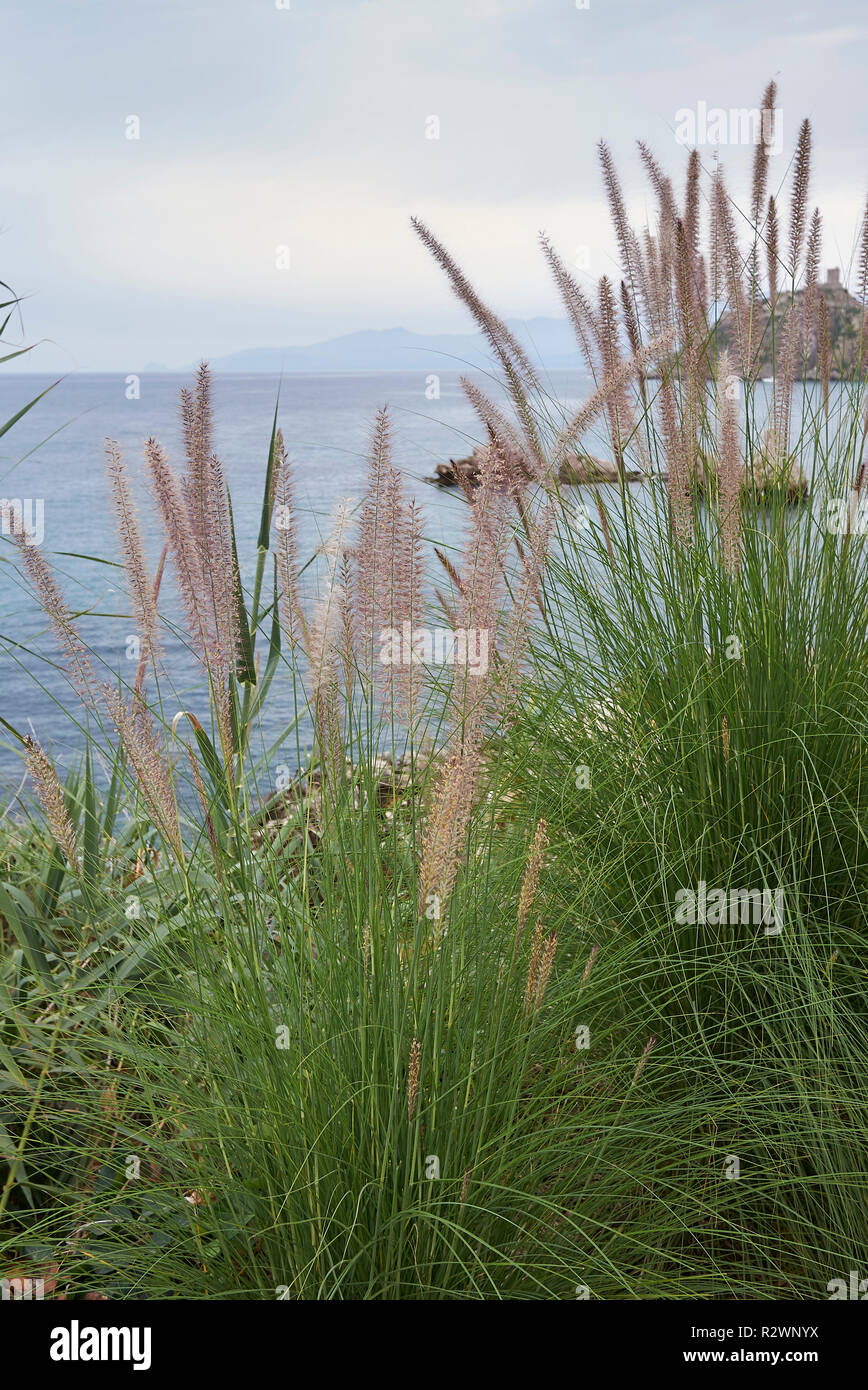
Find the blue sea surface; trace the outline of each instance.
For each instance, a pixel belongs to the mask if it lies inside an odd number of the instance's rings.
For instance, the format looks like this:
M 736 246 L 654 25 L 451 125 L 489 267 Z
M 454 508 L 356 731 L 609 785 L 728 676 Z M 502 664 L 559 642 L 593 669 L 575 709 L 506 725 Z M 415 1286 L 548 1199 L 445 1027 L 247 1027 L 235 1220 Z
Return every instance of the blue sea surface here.
M 450 552 L 461 546 L 468 514 L 461 494 L 424 483 L 438 462 L 468 454 L 483 437 L 483 429 L 461 390 L 458 371 L 439 374 L 439 397 L 432 399 L 431 379 L 419 371 L 315 375 L 217 374 L 213 380 L 216 450 L 224 465 L 232 499 L 243 583 L 252 584 L 267 454 L 275 408 L 295 470 L 300 556 L 307 559 L 324 539 L 335 505 L 343 498 L 359 499 L 364 492 L 368 443 L 376 410 L 388 404 L 394 424 L 394 459 L 423 510 L 427 538 Z M 44 500 L 44 554 L 56 571 L 100 675 L 133 681 L 136 664 L 127 658 L 127 637 L 133 630 L 120 571 L 104 562 L 120 558 L 103 456 L 106 437 L 121 443 L 134 484 L 149 561 L 155 567 L 163 536 L 145 480 L 142 447 L 149 435 L 161 441 L 178 472 L 184 467 L 178 411 L 178 388 L 191 383 L 177 374 L 141 374 L 139 399 L 129 399 L 125 375 L 78 375 L 64 378 L 0 440 L 0 497 L 25 499 Z M 21 732 L 33 731 L 65 767 L 75 760 L 83 746 L 80 705 L 59 668 L 60 650 L 21 572 L 14 545 L 6 538 L 0 539 L 0 715 Z M 166 712 L 186 706 L 203 716 L 208 705 L 199 667 L 180 637 L 166 631 L 163 638 L 168 681 L 163 685 Z M 0 378 L 0 424 L 51 383 L 51 378 L 19 374 Z M 276 681 L 265 713 L 263 737 L 273 740 L 293 716 L 292 682 L 287 672 Z M 567 410 L 590 393 L 591 382 L 577 370 L 548 373 L 548 389 Z M 0 790 L 10 796 L 21 779 L 20 751 L 13 738 L 0 726 Z M 183 626 L 170 571 L 161 592 L 161 611 L 174 625 Z M 474 373 L 486 390 L 499 397 L 497 383 Z

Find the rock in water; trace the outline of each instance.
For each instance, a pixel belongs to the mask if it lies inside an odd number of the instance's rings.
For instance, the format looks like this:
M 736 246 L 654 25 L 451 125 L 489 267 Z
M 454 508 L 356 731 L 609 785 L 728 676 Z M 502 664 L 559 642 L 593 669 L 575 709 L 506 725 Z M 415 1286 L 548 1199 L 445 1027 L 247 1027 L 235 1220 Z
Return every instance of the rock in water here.
M 619 482 L 618 470 L 614 462 L 602 460 L 587 454 L 572 454 L 560 466 L 558 472 L 558 481 L 563 484 L 576 485 L 586 485 Z M 639 470 L 624 470 L 623 477 L 628 482 L 641 480 L 644 476 Z
M 618 471 L 614 463 L 585 454 L 572 454 L 559 466 L 558 481 L 566 485 L 582 485 L 618 482 Z M 481 450 L 477 449 L 469 456 L 436 465 L 434 475 L 427 478 L 427 481 L 442 487 L 462 487 L 466 492 L 479 485 L 481 465 Z M 625 470 L 624 479 L 630 482 L 641 480 L 644 476 L 639 470 Z M 534 472 L 528 465 L 522 470 L 527 478 L 534 477 Z

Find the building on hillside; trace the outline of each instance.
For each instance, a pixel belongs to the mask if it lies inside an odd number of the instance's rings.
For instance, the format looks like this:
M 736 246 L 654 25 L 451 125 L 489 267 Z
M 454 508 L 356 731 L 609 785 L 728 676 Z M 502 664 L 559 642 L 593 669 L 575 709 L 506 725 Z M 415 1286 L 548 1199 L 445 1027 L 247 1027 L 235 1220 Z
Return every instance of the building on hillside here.
M 822 281 L 815 286 L 816 300 L 806 288 L 798 289 L 793 296 L 780 287 L 775 307 L 773 334 L 770 307 L 766 298 L 755 307 L 751 338 L 754 348 L 751 374 L 767 378 L 776 374 L 772 360 L 772 342 L 779 372 L 788 318 L 793 310 L 801 315 L 803 324 L 800 347 L 797 356 L 796 380 L 817 380 L 823 377 L 823 359 L 827 359 L 829 379 L 836 380 L 853 376 L 860 362 L 863 375 L 868 367 L 868 322 L 865 305 L 847 290 L 838 268 L 830 268 Z M 727 311 L 718 324 L 718 344 L 730 348 L 736 362 L 740 362 L 740 348 L 734 313 Z

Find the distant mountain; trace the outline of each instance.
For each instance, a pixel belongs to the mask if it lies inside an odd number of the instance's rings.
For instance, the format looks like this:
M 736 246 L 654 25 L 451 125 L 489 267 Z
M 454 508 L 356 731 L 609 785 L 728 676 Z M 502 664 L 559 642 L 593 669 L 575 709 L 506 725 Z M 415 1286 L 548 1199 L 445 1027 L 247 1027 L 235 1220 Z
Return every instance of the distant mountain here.
M 490 367 L 493 354 L 482 334 L 419 334 L 400 327 L 378 331 L 362 331 L 302 347 L 253 348 L 210 360 L 214 372 L 329 372 L 414 370 L 430 372 Z M 578 350 L 567 320 L 538 317 L 525 321 L 510 321 L 509 326 L 528 348 L 532 360 L 544 368 L 581 367 Z

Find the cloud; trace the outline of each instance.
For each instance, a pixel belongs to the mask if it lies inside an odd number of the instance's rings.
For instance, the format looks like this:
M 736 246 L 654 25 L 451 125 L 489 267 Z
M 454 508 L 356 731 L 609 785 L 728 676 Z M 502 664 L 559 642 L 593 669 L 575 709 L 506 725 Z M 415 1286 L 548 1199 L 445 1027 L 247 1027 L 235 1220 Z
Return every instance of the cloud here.
M 545 225 L 570 259 L 579 243 L 590 246 L 592 268 L 613 269 L 612 246 L 597 167 L 596 144 L 602 135 L 612 144 L 631 204 L 640 218 L 647 206 L 634 139 L 647 139 L 679 185 L 686 153 L 674 143 L 675 112 L 684 107 L 754 105 L 771 73 L 779 72 L 787 142 L 806 110 L 816 122 L 816 196 L 831 194 L 828 244 L 848 245 L 861 208 L 866 119 L 860 104 L 862 12 L 848 0 L 831 0 L 823 26 L 779 0 L 762 7 L 733 0 L 709 44 L 707 10 L 679 1 L 661 8 L 640 0 L 592 0 L 588 11 L 562 0 L 293 0 L 290 11 L 233 0 L 154 0 L 147 5 L 119 6 L 111 0 L 6 6 L 7 62 L 3 125 L 5 220 L 0 277 L 37 296 L 28 307 L 28 330 L 59 342 L 57 361 L 95 368 L 148 361 L 187 362 L 202 352 L 306 341 L 366 327 L 464 328 L 466 320 L 414 243 L 406 224 L 411 212 L 427 218 L 506 314 L 550 312 L 550 289 L 535 255 L 535 233 Z M 749 186 L 749 154 L 725 151 L 736 197 Z M 141 119 L 141 141 L 125 140 L 125 119 L 132 113 Z M 292 269 L 277 271 L 274 250 L 288 244 Z M 439 121 L 439 138 L 430 140 L 431 116 Z

